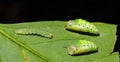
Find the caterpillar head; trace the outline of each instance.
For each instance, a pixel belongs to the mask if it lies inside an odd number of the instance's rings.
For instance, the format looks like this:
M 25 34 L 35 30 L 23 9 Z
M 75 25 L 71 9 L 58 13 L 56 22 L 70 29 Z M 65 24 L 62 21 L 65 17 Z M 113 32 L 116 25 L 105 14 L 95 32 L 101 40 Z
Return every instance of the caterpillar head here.
M 90 49 L 87 47 L 80 47 L 75 45 L 71 45 L 71 46 L 67 48 L 68 52 L 68 54 L 72 55 L 76 55 L 84 53 L 88 51 Z

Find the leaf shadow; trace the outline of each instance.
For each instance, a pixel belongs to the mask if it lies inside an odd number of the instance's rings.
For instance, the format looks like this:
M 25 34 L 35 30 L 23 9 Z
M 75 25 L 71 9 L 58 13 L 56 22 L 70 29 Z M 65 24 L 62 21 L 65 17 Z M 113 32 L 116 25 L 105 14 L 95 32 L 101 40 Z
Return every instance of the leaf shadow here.
M 95 34 L 84 32 L 71 30 L 69 29 L 65 29 L 71 32 L 74 32 L 80 34 L 92 36 L 100 36 L 100 34 Z
M 99 52 L 97 51 L 91 51 L 93 52 L 88 52 L 80 54 L 72 55 L 70 56 L 80 56 L 93 54 Z

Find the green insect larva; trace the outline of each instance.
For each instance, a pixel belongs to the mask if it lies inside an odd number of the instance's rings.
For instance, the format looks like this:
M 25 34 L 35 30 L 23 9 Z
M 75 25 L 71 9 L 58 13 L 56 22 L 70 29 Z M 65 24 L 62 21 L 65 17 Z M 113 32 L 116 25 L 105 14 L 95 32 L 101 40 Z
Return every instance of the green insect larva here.
M 77 55 L 90 52 L 94 52 L 98 50 L 97 46 L 92 42 L 91 41 L 83 40 L 78 40 L 80 41 L 76 41 L 78 42 L 74 45 L 69 46 L 67 49 L 69 54 L 72 55 Z
M 35 35 L 48 38 L 52 38 L 54 36 L 52 34 L 45 31 L 42 31 L 38 29 L 28 29 L 24 28 L 26 29 L 19 29 L 15 31 L 16 34 L 27 35 Z
M 98 30 L 95 25 L 85 20 L 81 19 L 74 19 L 76 20 L 71 20 L 66 23 L 66 29 L 75 31 L 79 32 L 83 32 L 97 35 L 99 34 Z

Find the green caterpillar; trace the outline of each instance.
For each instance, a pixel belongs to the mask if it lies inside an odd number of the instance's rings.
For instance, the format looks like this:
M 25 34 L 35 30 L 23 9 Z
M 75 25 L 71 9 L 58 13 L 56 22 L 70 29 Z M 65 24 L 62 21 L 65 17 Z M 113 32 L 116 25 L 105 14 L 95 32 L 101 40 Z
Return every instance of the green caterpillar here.
M 81 19 L 74 19 L 76 20 L 71 20 L 66 23 L 66 29 L 80 32 L 88 33 L 98 35 L 99 33 L 97 28 L 96 27 L 96 26 L 89 22 L 85 20 Z
M 48 38 L 52 38 L 54 36 L 52 34 L 45 31 L 41 31 L 37 29 L 31 29 L 26 28 L 22 29 L 19 29 L 15 31 L 16 34 L 27 35 L 36 35 Z
M 94 52 L 98 50 L 97 46 L 92 42 L 90 41 L 84 40 L 81 40 L 77 41 L 78 42 L 74 45 L 72 45 L 67 48 L 68 52 L 68 54 L 73 55 L 77 55 L 90 52 Z

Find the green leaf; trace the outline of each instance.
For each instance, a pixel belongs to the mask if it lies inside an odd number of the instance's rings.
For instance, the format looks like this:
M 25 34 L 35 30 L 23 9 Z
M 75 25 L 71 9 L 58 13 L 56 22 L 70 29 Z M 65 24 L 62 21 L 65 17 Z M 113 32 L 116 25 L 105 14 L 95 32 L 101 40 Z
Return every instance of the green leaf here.
M 39 22 L 24 23 L 14 24 L 0 24 L 0 53 L 2 62 L 92 62 L 89 60 L 94 60 L 93 62 L 98 59 L 98 61 L 101 60 L 100 58 L 112 56 L 113 58 L 113 55 L 111 54 L 113 51 L 116 40 L 116 29 L 117 25 L 104 23 L 94 23 L 98 29 L 100 33 L 100 36 L 93 36 L 82 34 L 77 33 L 73 32 L 67 31 L 64 26 L 65 26 L 64 22 L 60 21 L 43 21 Z M 98 52 L 90 54 L 81 55 L 77 56 L 72 56 L 68 55 L 67 50 L 65 47 L 70 46 L 68 45 L 74 44 L 75 40 L 76 41 L 80 39 L 83 39 L 93 41 L 98 47 Z M 46 38 L 38 36 L 32 35 L 19 35 L 15 34 L 15 30 L 19 29 L 23 29 L 21 28 L 29 28 L 38 29 L 42 31 L 42 30 L 44 31 L 45 30 L 53 34 L 53 38 L 51 39 Z M 118 56 L 117 54 L 116 56 Z
M 0 62 L 2 62 L 1 57 L 0 55 Z
M 119 56 L 117 55 L 120 55 L 116 52 L 112 54 L 106 57 L 105 57 L 98 59 L 91 61 L 94 62 L 106 62 L 104 61 L 111 62 L 119 62 Z

